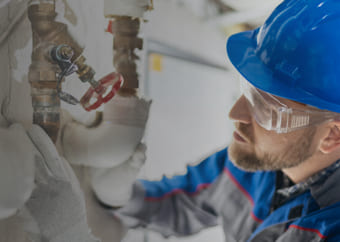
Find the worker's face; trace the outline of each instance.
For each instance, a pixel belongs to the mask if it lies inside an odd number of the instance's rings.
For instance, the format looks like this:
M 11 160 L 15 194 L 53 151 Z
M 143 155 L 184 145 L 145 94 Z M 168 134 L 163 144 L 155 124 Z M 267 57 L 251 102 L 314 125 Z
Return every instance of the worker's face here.
M 243 96 L 241 96 L 234 105 L 230 112 L 229 117 L 235 121 L 236 129 L 234 133 L 233 138 L 228 150 L 229 156 L 231 160 L 236 165 L 243 169 L 250 171 L 263 170 L 277 170 L 285 168 L 293 167 L 300 164 L 316 152 L 318 142 L 314 139 L 317 128 L 313 126 L 283 134 L 279 134 L 274 131 L 268 131 L 257 124 L 249 109 L 248 100 Z M 285 99 L 281 99 L 281 101 L 291 108 L 307 109 L 304 105 Z

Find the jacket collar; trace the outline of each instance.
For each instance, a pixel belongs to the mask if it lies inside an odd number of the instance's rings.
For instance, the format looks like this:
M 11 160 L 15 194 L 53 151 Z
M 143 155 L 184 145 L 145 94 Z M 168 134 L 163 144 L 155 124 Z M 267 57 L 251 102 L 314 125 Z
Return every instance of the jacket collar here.
M 321 208 L 325 207 L 340 201 L 340 194 L 338 190 L 340 186 L 340 159 L 333 163 L 333 164 L 326 168 L 313 175 L 304 181 L 285 188 L 279 189 L 275 192 L 284 200 L 288 200 L 292 197 L 294 197 L 305 192 L 305 191 L 310 190 L 311 194 L 320 207 Z

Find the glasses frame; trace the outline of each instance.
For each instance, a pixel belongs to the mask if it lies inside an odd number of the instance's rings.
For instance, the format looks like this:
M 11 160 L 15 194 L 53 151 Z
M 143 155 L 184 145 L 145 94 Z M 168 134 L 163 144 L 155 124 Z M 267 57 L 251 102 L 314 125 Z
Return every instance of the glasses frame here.
M 312 106 L 310 109 L 301 109 L 289 107 L 283 103 L 276 97 L 255 87 L 241 76 L 240 81 L 241 92 L 246 98 L 253 116 L 257 123 L 263 128 L 269 131 L 274 131 L 277 133 L 286 133 L 326 122 L 335 120 L 340 118 L 340 114 L 325 110 L 314 110 Z

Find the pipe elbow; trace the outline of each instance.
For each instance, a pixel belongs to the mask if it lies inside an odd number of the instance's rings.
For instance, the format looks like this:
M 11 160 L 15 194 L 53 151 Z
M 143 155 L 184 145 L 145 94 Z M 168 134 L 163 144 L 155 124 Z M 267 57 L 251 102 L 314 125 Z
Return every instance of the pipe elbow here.
M 144 132 L 144 128 L 140 127 L 134 127 L 106 122 L 103 123 L 96 128 L 87 128 L 86 126 L 73 122 L 66 125 L 63 132 L 62 145 L 65 157 L 71 164 L 105 168 L 117 166 L 127 160 L 133 153 L 143 136 Z

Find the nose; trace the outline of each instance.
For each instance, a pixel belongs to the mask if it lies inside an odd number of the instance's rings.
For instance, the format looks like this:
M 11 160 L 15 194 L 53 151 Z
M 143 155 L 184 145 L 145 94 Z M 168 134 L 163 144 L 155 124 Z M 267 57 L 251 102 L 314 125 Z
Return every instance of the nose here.
M 243 94 L 236 102 L 233 106 L 229 113 L 229 118 L 235 121 L 246 124 L 250 124 L 252 119 L 251 113 L 250 112 L 249 107 L 247 103 L 248 102 L 244 96 Z

